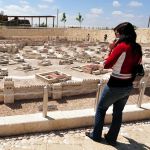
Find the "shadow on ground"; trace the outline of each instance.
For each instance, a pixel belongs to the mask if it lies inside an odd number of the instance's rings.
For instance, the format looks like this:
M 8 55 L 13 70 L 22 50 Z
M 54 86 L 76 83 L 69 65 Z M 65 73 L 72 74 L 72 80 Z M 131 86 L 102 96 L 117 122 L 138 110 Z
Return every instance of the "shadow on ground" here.
M 126 137 L 123 137 L 127 139 L 129 143 L 127 144 L 128 143 L 124 143 L 118 142 L 118 145 L 116 147 L 117 150 L 146 150 L 150 149 L 150 147 L 142 143 L 140 143 L 130 138 Z

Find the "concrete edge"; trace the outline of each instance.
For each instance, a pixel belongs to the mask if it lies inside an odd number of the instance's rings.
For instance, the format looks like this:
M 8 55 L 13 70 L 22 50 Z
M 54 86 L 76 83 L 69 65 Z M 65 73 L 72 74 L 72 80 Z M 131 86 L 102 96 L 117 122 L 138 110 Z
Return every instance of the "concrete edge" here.
M 48 114 L 46 118 L 43 117 L 42 113 L 38 113 L 25 115 L 18 115 L 12 116 L 0 117 L 0 136 L 6 136 L 22 134 L 27 133 L 40 132 L 56 130 L 74 128 L 84 127 L 88 126 L 92 126 L 94 122 L 94 116 L 95 114 L 94 109 L 83 109 L 81 110 L 60 111 L 58 111 L 48 112 Z M 135 105 L 126 105 L 123 115 L 123 120 L 124 122 L 131 121 L 147 119 L 150 119 L 150 103 L 145 103 L 144 105 L 143 103 L 141 108 L 139 108 Z M 105 120 L 105 123 L 110 123 L 112 118 L 112 107 L 110 107 L 107 112 Z

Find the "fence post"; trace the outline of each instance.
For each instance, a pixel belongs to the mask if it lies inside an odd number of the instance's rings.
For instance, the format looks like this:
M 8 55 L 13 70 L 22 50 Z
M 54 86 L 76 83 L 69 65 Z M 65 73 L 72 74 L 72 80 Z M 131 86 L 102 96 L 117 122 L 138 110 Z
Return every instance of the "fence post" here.
M 141 107 L 142 100 L 144 95 L 145 89 L 145 82 L 141 82 L 140 87 L 140 93 L 138 97 L 137 106 L 140 107 Z
M 108 80 L 108 79 L 103 78 L 98 85 L 98 88 L 96 96 L 94 110 L 96 111 L 97 106 L 99 102 L 100 98 L 99 98 L 102 92 L 102 91 Z
M 44 88 L 43 104 L 43 117 L 46 117 L 47 115 L 48 101 L 48 89 L 46 85 Z
M 94 107 L 95 112 L 99 101 L 99 97 L 101 94 L 101 84 L 98 84 L 98 87 L 96 97 Z
M 141 107 L 141 105 L 144 94 L 147 84 L 148 80 L 150 76 L 149 71 L 145 71 L 147 72 L 144 74 L 146 74 L 144 79 L 143 80 L 140 84 L 140 93 L 138 97 L 137 106 L 140 107 Z

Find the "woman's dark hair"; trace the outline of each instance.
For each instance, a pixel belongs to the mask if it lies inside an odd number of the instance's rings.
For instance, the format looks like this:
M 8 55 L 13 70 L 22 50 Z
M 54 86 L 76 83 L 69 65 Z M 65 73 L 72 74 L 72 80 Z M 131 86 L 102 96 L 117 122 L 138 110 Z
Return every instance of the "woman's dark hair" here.
M 117 43 L 118 44 L 121 42 L 125 42 L 131 44 L 133 51 L 135 54 L 138 53 L 140 53 L 142 56 L 142 53 L 141 46 L 137 43 L 136 42 L 137 35 L 136 34 L 134 27 L 131 23 L 127 22 L 124 22 L 118 25 L 114 28 L 114 32 L 116 32 L 120 34 L 120 35 L 119 39 Z

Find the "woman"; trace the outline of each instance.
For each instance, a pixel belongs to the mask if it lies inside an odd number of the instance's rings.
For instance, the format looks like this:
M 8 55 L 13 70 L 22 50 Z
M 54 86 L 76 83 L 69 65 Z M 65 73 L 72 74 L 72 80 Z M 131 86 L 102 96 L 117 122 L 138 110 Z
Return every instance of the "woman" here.
M 112 73 L 108 82 L 104 89 L 100 98 L 99 104 L 98 104 L 95 116 L 95 121 L 94 128 L 92 132 L 87 132 L 86 135 L 95 141 L 100 141 L 106 112 L 109 107 L 109 106 L 113 104 L 113 108 L 112 121 L 110 128 L 107 134 L 103 135 L 107 143 L 113 146 L 117 145 L 116 144 L 117 137 L 119 133 L 122 121 L 122 112 L 132 89 L 132 84 L 134 80 L 134 77 L 132 73 L 134 69 L 134 65 L 135 66 L 139 63 L 141 63 L 142 57 L 142 52 L 141 47 L 140 45 L 136 43 L 136 34 L 134 28 L 132 24 L 128 22 L 124 22 L 115 27 L 114 30 L 116 37 L 118 38 L 113 45 L 112 49 L 109 55 L 105 60 L 103 64 L 104 69 L 107 69 L 112 68 Z M 100 65 L 99 63 L 99 67 L 103 67 Z

